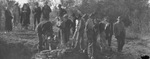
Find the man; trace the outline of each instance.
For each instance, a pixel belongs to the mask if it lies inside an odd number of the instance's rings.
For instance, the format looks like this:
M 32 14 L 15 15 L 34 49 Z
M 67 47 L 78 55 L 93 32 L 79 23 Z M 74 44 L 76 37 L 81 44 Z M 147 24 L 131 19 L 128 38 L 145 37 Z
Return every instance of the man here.
M 94 17 L 92 13 L 89 17 L 91 18 L 87 20 L 86 25 L 85 23 L 87 37 L 88 41 L 88 49 L 89 53 L 88 53 L 90 58 L 93 59 L 95 57 L 94 52 L 95 54 L 96 41 L 97 41 L 96 38 L 96 34 L 94 30 L 95 29 L 93 29 L 95 24 L 94 23 L 94 18 L 92 17 Z
M 76 21 L 79 21 L 82 16 L 81 15 L 82 13 L 78 10 L 77 9 L 75 13 L 74 11 L 72 15 L 73 19 L 73 34 L 75 32 L 76 26 Z
M 24 4 L 22 8 L 21 17 L 21 24 L 24 29 L 28 29 L 28 27 L 30 23 L 30 9 L 28 5 L 29 4 Z
M 12 12 L 13 12 L 14 19 L 13 20 L 13 26 L 16 28 L 20 21 L 20 8 L 18 2 L 14 5 Z
M 7 6 L 5 10 L 5 19 L 6 17 L 5 26 L 5 30 L 8 32 L 12 31 L 12 18 L 13 18 L 9 9 L 8 6 Z
M 36 22 L 38 25 L 40 22 L 41 14 L 42 12 L 40 7 L 39 6 L 38 2 L 37 1 L 35 8 L 33 12 L 34 14 L 34 30 L 36 26 Z
M 28 22 L 26 23 L 28 23 L 27 28 L 28 30 L 28 26 L 30 25 L 30 17 L 31 11 L 29 3 L 27 3 L 27 16 Z
M 48 6 L 48 2 L 45 2 L 45 4 L 43 8 L 42 7 L 43 19 L 45 20 L 49 20 L 49 16 L 50 12 L 52 12 L 51 8 Z
M 45 49 L 49 49 L 47 47 L 43 47 L 44 43 L 45 43 L 45 39 L 43 39 L 43 35 L 46 36 L 51 37 L 52 39 L 53 35 L 53 28 L 52 30 L 53 24 L 49 21 L 45 21 L 41 22 L 37 27 L 36 30 L 38 35 L 39 41 L 39 48 L 38 46 L 39 50 L 40 51 L 41 51 Z
M 58 5 L 59 9 L 59 16 L 62 21 L 63 18 L 62 17 L 68 12 L 64 9 L 63 9 L 61 4 Z
M 85 24 L 87 19 L 87 14 L 85 14 L 81 17 L 83 18 L 78 22 L 80 22 L 79 27 L 80 27 L 79 32 L 79 37 L 78 41 L 79 39 L 80 51 L 83 52 L 84 52 L 85 45 L 86 45 L 84 41 L 84 36 L 85 30 L 84 32 L 85 28 Z
M 72 22 L 69 18 L 68 20 L 68 15 L 66 15 L 68 14 L 64 15 L 64 19 L 62 20 L 64 20 L 60 27 L 62 29 L 63 41 L 65 42 L 62 42 L 66 44 L 69 40 L 70 34 L 70 30 L 72 26 Z

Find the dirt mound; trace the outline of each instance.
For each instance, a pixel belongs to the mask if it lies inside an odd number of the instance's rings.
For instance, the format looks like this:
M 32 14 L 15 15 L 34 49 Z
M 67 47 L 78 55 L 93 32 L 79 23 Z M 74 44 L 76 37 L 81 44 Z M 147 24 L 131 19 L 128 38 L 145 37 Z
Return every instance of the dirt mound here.
M 37 51 L 36 47 L 34 47 L 37 43 L 38 42 L 35 37 L 34 39 L 32 38 L 36 35 L 28 35 L 24 34 L 26 35 L 21 35 L 14 32 L 9 32 L 11 33 L 0 33 L 0 59 L 31 59 L 31 57 L 34 53 L 35 55 L 36 49 Z M 34 36 L 31 38 L 26 36 Z M 26 37 L 28 38 L 23 38 Z
M 78 52 L 73 50 L 75 49 L 58 49 L 54 50 L 47 50 L 41 51 L 41 52 L 36 54 L 33 58 L 34 59 L 88 59 L 86 54 L 84 53 L 82 53 Z
M 30 59 L 33 53 L 33 50 L 29 49 L 29 47 L 28 46 L 24 46 L 26 45 L 21 42 L 19 43 L 6 43 L 6 42 L 1 40 L 0 43 L 0 58 L 3 59 Z

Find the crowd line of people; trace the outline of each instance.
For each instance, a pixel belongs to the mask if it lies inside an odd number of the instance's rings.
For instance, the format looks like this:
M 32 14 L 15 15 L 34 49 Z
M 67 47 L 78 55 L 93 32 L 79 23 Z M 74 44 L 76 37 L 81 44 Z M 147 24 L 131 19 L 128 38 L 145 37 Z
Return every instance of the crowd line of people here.
M 60 45 L 72 48 L 77 49 L 76 51 L 81 51 L 79 52 L 83 53 L 87 52 L 88 56 L 92 59 L 97 57 L 95 55 L 96 51 L 95 49 L 97 49 L 99 47 L 102 51 L 105 50 L 110 49 L 111 51 L 111 44 L 112 36 L 114 35 L 117 40 L 118 44 L 118 52 L 121 52 L 125 43 L 125 26 L 123 20 L 124 15 L 109 15 L 103 16 L 101 21 L 95 17 L 95 14 L 97 13 L 86 14 L 82 14 L 78 9 L 78 12 L 72 12 L 71 16 L 66 9 L 63 9 L 61 4 L 58 5 L 60 11 L 59 12 L 58 16 L 56 17 L 58 21 L 54 24 L 50 21 L 44 22 L 38 25 L 37 30 L 38 35 L 39 39 L 39 51 L 46 50 L 44 49 L 49 49 L 49 48 L 43 46 L 44 42 L 45 44 L 45 39 L 42 38 L 43 36 L 44 35 L 51 38 L 55 37 L 53 29 L 53 26 L 55 26 L 59 28 L 58 35 L 55 36 L 59 38 L 58 40 L 60 43 Z M 97 47 L 98 40 L 97 36 L 99 36 L 100 34 L 100 41 L 98 46 Z M 56 49 L 59 45 L 57 47 L 57 44 L 54 48 L 54 45 L 51 49 Z M 53 43 L 49 43 L 52 45 L 53 45 Z M 59 23 L 60 22 L 59 26 L 57 23 Z M 108 44 L 106 43 L 108 42 Z M 70 18 L 71 17 L 73 18 Z M 107 42 L 106 41 L 107 39 Z
M 63 8 L 61 4 L 58 5 L 59 10 L 58 15 L 56 18 L 58 20 L 54 23 L 48 19 L 50 19 L 49 13 L 50 14 L 52 11 L 49 5 L 48 6 L 48 2 L 46 2 L 44 6 L 44 7 L 40 8 L 38 3 L 35 4 L 35 9 L 31 10 L 28 3 L 23 5 L 23 6 L 21 9 L 16 3 L 15 6 L 16 6 L 13 10 L 13 17 L 12 15 L 9 9 L 9 8 L 6 7 L 5 13 L 6 19 L 6 27 L 5 25 L 6 31 L 12 31 L 12 28 L 17 27 L 20 22 L 22 28 L 24 29 L 28 29 L 29 25 L 31 24 L 30 21 L 30 17 L 31 11 L 33 11 L 34 17 L 34 31 L 36 28 L 37 34 L 38 32 L 39 44 L 39 51 L 41 51 L 45 49 L 48 49 L 43 47 L 44 42 L 43 35 L 47 36 L 48 37 L 47 39 L 55 37 L 55 36 L 58 37 L 60 42 L 66 46 L 67 46 L 68 42 L 70 42 L 70 36 L 73 40 L 73 42 L 71 43 L 74 48 L 79 48 L 79 51 L 90 51 L 90 53 L 88 53 L 90 58 L 96 58 L 94 54 L 95 54 L 95 50 L 93 49 L 97 49 L 94 47 L 98 47 L 97 44 L 97 39 L 98 33 L 100 36 L 100 43 L 101 47 L 99 48 L 108 49 L 106 43 L 105 45 L 105 40 L 108 40 L 108 46 L 111 47 L 111 42 L 113 34 L 117 40 L 118 44 L 118 52 L 121 52 L 125 43 L 125 27 L 123 22 L 122 19 L 125 16 L 121 15 L 113 16 L 115 15 L 109 15 L 103 16 L 102 21 L 96 21 L 100 19 L 98 19 L 94 17 L 95 13 L 87 14 L 82 14 L 78 9 L 78 12 L 73 13 L 70 15 L 69 15 L 67 10 Z M 55 26 L 59 28 L 60 29 L 57 34 L 58 35 L 54 35 L 53 26 Z M 12 20 L 13 18 L 13 22 L 11 22 Z M 72 17 L 72 19 L 69 18 Z M 43 18 L 42 19 L 42 20 L 39 19 Z M 54 50 L 56 48 L 55 46 Z M 114 21 L 111 20 L 116 20 Z M 41 22 L 42 21 L 44 22 Z
M 5 24 L 5 28 L 6 32 L 9 32 L 13 30 L 14 29 L 18 29 L 18 28 L 21 24 L 21 30 L 25 29 L 29 29 L 29 25 L 31 25 L 31 22 L 29 21 L 33 20 L 34 22 L 33 28 L 35 31 L 36 25 L 40 23 L 40 21 L 44 21 L 42 20 L 41 19 L 41 18 L 45 20 L 49 20 L 49 15 L 52 11 L 49 5 L 48 6 L 48 2 L 47 1 L 43 7 L 39 6 L 39 3 L 38 2 L 34 3 L 34 8 L 29 7 L 32 6 L 28 3 L 24 3 L 22 7 L 19 6 L 21 5 L 17 2 L 12 6 L 14 7 L 9 7 L 9 4 L 6 5 L 4 11 L 5 9 L 5 17 L 6 19 Z M 31 14 L 35 15 L 33 17 L 33 19 L 31 19 Z

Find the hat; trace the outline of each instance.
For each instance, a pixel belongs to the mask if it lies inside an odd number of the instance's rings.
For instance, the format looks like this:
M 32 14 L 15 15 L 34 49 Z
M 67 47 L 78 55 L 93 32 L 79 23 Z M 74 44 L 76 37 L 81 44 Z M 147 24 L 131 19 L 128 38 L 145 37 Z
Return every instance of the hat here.
M 61 7 L 63 5 L 59 4 L 58 7 Z
M 35 5 L 38 5 L 40 3 L 36 2 L 35 1 Z
M 48 4 L 47 0 L 45 3 L 46 4 Z

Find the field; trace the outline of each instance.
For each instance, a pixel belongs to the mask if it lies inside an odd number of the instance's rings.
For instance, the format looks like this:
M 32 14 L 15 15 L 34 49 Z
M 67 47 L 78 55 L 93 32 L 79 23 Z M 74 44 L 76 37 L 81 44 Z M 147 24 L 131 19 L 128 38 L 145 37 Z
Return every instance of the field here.
M 35 32 L 31 30 L 18 30 L 8 33 L 0 32 L 0 59 L 31 59 L 31 57 L 35 54 L 37 47 L 36 48 L 38 41 L 38 40 L 37 36 Z M 136 59 L 141 58 L 139 57 L 143 55 L 147 54 L 145 55 L 150 55 L 150 42 L 149 38 L 150 38 L 149 36 L 144 36 L 146 37 L 141 37 L 141 39 L 135 39 L 137 38 L 133 39 L 126 39 L 126 43 L 124 47 L 123 52 L 122 54 L 118 54 L 116 51 L 115 53 L 117 47 L 117 43 L 115 39 L 113 39 L 113 43 L 112 44 L 113 50 L 114 52 L 105 52 L 102 54 L 108 54 L 111 56 L 108 58 L 113 59 Z M 72 59 L 76 59 L 74 58 L 69 58 Z M 99 55 L 101 55 L 100 53 Z

